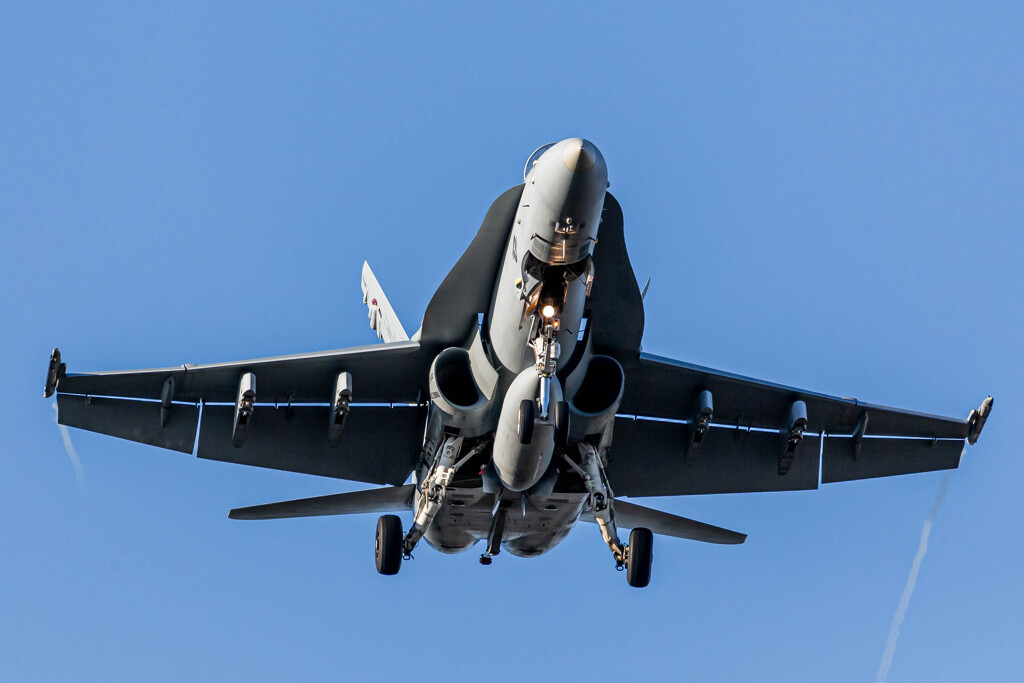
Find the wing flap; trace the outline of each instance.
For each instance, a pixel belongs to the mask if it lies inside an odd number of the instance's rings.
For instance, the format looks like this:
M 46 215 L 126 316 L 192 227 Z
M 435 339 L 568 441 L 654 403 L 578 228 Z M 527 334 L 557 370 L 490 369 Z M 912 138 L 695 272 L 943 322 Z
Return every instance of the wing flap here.
M 900 439 L 888 438 L 864 438 L 855 459 L 851 438 L 831 438 L 825 440 L 822 459 L 822 483 L 831 483 L 931 471 L 954 469 L 958 467 L 966 442 L 961 440 Z
M 353 406 L 345 421 L 340 443 L 333 448 L 328 441 L 329 406 L 307 406 L 285 407 L 257 406 L 248 426 L 248 433 L 244 444 L 238 448 L 231 446 L 235 406 L 204 406 L 198 448 L 199 458 L 329 477 L 381 484 L 403 484 L 411 472 L 418 457 L 426 412 L 417 406 Z
M 617 496 L 637 497 L 670 495 L 805 490 L 817 489 L 819 465 L 819 437 L 805 434 L 789 472 L 784 475 L 777 474 L 782 445 L 779 433 L 717 428 L 712 428 L 705 437 L 698 458 L 688 466 L 686 456 L 690 438 L 690 426 L 678 423 L 617 417 L 614 428 L 614 441 L 608 458 L 607 473 Z
M 192 453 L 194 447 L 199 415 L 198 406 L 185 404 L 173 404 L 163 420 L 161 404 L 156 402 L 105 398 L 92 398 L 74 395 L 58 395 L 58 420 L 60 424 L 185 453 Z

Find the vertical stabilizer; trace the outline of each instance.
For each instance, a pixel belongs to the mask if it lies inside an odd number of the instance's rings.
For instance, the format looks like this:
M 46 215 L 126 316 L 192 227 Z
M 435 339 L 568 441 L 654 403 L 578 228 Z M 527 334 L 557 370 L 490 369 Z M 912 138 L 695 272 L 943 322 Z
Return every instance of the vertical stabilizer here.
M 408 336 L 367 262 L 364 261 L 361 278 L 361 287 L 364 295 L 363 300 L 368 307 L 368 314 L 371 329 L 375 330 L 379 338 L 388 343 L 409 340 Z

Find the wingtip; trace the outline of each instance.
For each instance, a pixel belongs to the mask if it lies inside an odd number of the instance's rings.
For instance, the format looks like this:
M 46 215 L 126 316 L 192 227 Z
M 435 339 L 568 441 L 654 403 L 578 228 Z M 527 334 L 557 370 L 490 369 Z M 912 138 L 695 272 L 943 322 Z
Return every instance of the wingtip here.
M 994 402 L 993 396 L 989 395 L 976 410 L 972 410 L 967 420 L 968 428 L 967 439 L 968 445 L 975 445 L 980 437 L 982 431 L 991 413 Z
M 228 518 L 234 520 L 239 520 L 248 521 L 261 519 L 263 518 L 259 516 L 250 508 L 237 508 L 229 511 Z
M 60 379 L 62 379 L 66 372 L 66 364 L 62 362 L 60 349 L 56 347 L 52 351 L 50 356 L 46 381 L 44 389 L 44 398 L 49 398 L 53 396 Z
M 729 535 L 719 535 L 719 537 L 712 542 L 719 544 L 730 545 L 741 545 L 747 540 L 748 536 L 747 534 L 724 529 L 721 530 Z

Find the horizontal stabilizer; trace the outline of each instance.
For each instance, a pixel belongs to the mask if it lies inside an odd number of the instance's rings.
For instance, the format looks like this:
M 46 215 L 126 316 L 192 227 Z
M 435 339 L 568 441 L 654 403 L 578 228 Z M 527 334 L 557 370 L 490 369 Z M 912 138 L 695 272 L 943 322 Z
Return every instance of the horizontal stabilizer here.
M 616 499 L 614 503 L 615 522 L 619 526 L 632 529 L 639 528 L 647 528 L 656 534 L 716 544 L 742 544 L 746 539 L 746 534 L 728 530 L 693 520 Z M 591 522 L 595 521 L 591 514 L 585 513 L 580 519 Z
M 411 509 L 414 490 L 414 485 L 408 484 L 401 486 L 380 488 L 287 501 L 234 509 L 230 511 L 229 518 L 243 520 L 257 520 L 368 513 L 406 511 Z

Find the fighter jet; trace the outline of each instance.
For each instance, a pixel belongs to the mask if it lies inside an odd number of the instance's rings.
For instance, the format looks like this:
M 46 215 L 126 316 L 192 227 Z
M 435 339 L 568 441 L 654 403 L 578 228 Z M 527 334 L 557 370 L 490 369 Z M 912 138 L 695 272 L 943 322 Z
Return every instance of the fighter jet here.
M 68 373 L 57 348 L 51 355 L 44 396 L 58 395 L 59 423 L 215 460 L 383 485 L 368 490 L 233 509 L 230 518 L 248 520 L 380 512 L 375 539 L 376 569 L 394 575 L 423 541 L 443 553 L 460 553 L 483 541 L 482 565 L 504 550 L 516 556 L 535 557 L 555 547 L 579 521 L 594 522 L 629 586 L 645 587 L 651 578 L 653 534 L 721 544 L 743 543 L 745 535 L 645 507 L 622 498 L 657 496 L 817 489 L 818 484 L 957 468 L 965 443 L 975 444 L 993 407 L 991 396 L 965 419 L 926 415 L 770 383 L 642 352 L 643 298 L 626 251 L 621 207 L 610 193 L 606 161 L 593 143 L 576 137 L 540 147 L 527 159 L 522 183 L 496 198 L 478 233 L 429 302 L 418 331 L 409 338 L 368 265 L 363 264 L 362 287 L 371 322 L 383 344 L 245 361 L 118 372 Z M 619 527 L 631 529 L 627 544 L 620 540 Z M 397 512 L 412 513 L 407 530 Z

